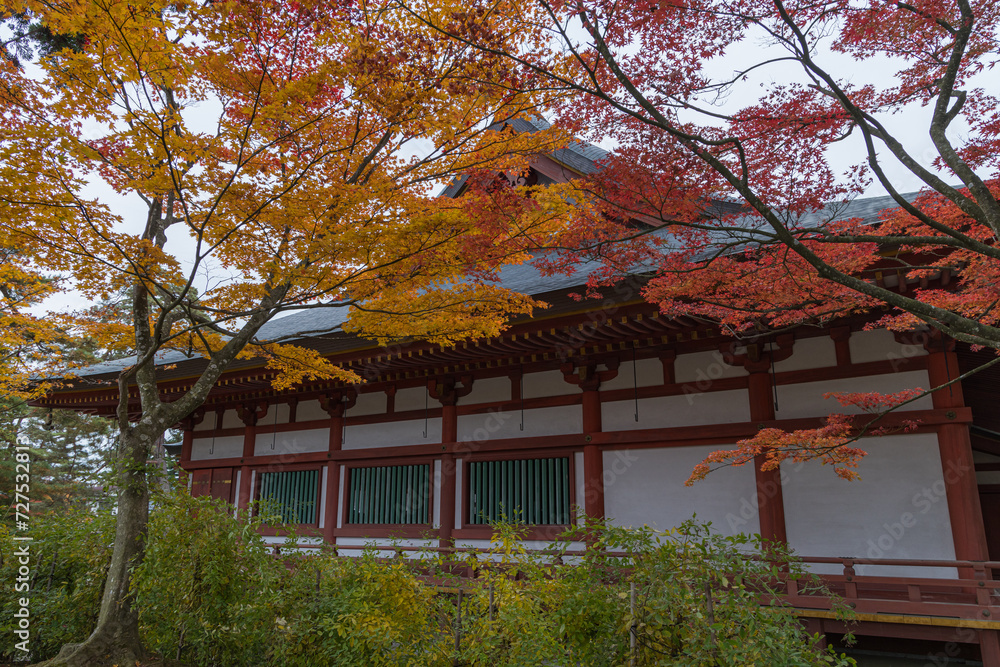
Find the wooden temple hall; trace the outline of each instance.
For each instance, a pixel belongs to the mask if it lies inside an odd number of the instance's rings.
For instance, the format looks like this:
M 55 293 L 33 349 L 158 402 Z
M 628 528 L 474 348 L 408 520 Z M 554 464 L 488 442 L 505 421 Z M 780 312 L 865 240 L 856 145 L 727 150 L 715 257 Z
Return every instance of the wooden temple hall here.
M 881 391 L 937 386 L 976 366 L 982 354 L 937 338 L 899 337 L 886 330 L 866 330 L 861 319 L 736 344 L 709 323 L 665 318 L 640 297 L 641 278 L 621 284 L 602 300 L 576 301 L 568 296 L 587 280 L 588 265 L 569 276 L 544 277 L 528 265 L 507 267 L 502 284 L 550 303 L 532 318 L 513 321 L 502 335 L 445 348 L 417 342 L 382 347 L 340 332 L 299 339 L 368 380 L 353 387 L 324 382 L 273 392 L 268 369 L 249 360 L 235 364 L 221 379 L 203 408 L 179 426 L 184 434 L 179 460 L 194 495 L 209 495 L 242 507 L 255 500 L 275 503 L 286 521 L 300 525 L 304 543 L 334 542 L 345 555 L 370 543 L 486 548 L 492 533 L 488 522 L 513 506 L 531 528 L 529 546 L 542 546 L 584 514 L 618 524 L 670 528 L 696 515 L 722 534 L 749 532 L 786 542 L 856 609 L 858 649 L 930 657 L 948 649 L 948 656 L 1000 666 L 1000 600 L 996 573 L 1000 570 L 1000 377 L 990 371 L 905 406 L 888 421 L 919 420 L 914 431 L 863 440 L 862 481 L 847 482 L 817 462 L 785 466 L 768 474 L 749 466 L 720 469 L 692 486 L 683 484 L 705 455 L 772 426 L 788 430 L 820 426 L 825 415 L 845 410 L 823 394 L 840 391 Z M 42 405 L 110 415 L 118 398 L 113 380 L 124 362 L 108 362 L 46 398 Z M 597 148 L 574 146 L 538 161 L 537 180 L 557 180 L 593 169 Z M 269 323 L 261 338 L 333 329 L 344 316 L 336 311 L 310 310 Z M 169 354 L 159 373 L 164 398 L 187 388 L 206 360 Z M 822 600 L 787 594 L 809 628 L 835 638 L 844 631 Z M 874 215 L 888 200 L 858 200 L 843 215 Z

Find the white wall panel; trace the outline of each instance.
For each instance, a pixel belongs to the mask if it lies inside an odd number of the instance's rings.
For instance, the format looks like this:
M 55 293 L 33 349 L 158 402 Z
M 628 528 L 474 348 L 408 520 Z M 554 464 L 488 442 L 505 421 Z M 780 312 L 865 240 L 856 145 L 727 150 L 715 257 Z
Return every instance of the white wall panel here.
M 371 392 L 369 393 L 362 393 L 358 395 L 354 406 L 347 411 L 347 417 L 353 417 L 374 414 L 381 414 L 386 412 L 387 400 L 387 395 L 383 392 Z
M 439 528 L 441 524 L 440 517 L 442 476 L 441 459 L 433 460 L 433 472 L 432 501 L 433 514 L 432 519 L 432 527 Z
M 428 395 L 428 389 L 425 387 L 414 387 L 398 390 L 395 395 L 394 400 L 395 411 L 400 412 L 414 410 L 423 410 L 426 404 L 429 409 L 440 408 L 441 403 Z
M 705 351 L 696 353 L 679 355 L 675 361 L 675 381 L 680 384 L 689 383 L 698 384 L 701 390 L 706 390 L 712 381 L 720 378 L 739 377 L 747 375 L 746 370 L 739 366 L 732 366 L 723 362 L 723 355 L 718 351 Z
M 918 387 L 925 389 L 930 387 L 926 371 L 921 370 L 882 375 L 838 379 L 788 385 L 777 385 L 778 402 L 777 419 L 826 416 L 831 413 L 848 414 L 856 414 L 862 412 L 859 408 L 852 406 L 842 406 L 835 398 L 823 399 L 824 394 L 831 392 L 877 392 L 885 394 Z M 932 397 L 926 396 L 905 406 L 904 410 L 932 409 Z
M 645 525 L 662 531 L 679 525 L 696 514 L 699 521 L 712 523 L 714 529 L 725 535 L 759 532 L 754 469 L 749 466 L 724 468 L 709 474 L 707 478 L 689 487 L 684 484 L 694 468 L 711 452 L 724 446 L 700 446 L 650 449 L 610 450 L 603 453 L 605 497 L 605 512 L 608 519 L 618 525 L 638 527 Z
M 405 547 L 430 548 L 437 547 L 438 543 L 437 539 L 394 538 L 364 538 L 338 537 L 336 543 L 340 548 L 338 552 L 339 556 L 358 557 L 364 554 L 366 550 L 375 551 L 377 556 L 381 558 L 390 558 L 396 555 L 394 546 Z M 433 552 L 404 551 L 405 556 L 411 558 L 426 558 L 433 557 Z M 364 547 L 362 548 L 342 548 L 344 547 Z
M 194 431 L 213 430 L 216 428 L 216 411 L 208 409 L 206 412 L 202 420 L 194 426 Z
M 775 363 L 775 371 L 780 372 L 837 366 L 835 341 L 830 336 L 819 336 L 795 340 L 793 348 L 793 353 L 789 358 Z
M 312 429 L 307 430 L 284 432 L 258 432 L 255 441 L 254 456 L 266 456 L 294 454 L 327 451 L 329 444 L 329 429 Z
M 636 361 L 634 372 L 632 359 L 626 355 L 621 360 L 616 377 L 609 381 L 601 384 L 600 390 L 626 389 L 634 387 L 634 377 L 637 382 L 637 386 L 658 386 L 663 384 L 663 364 L 658 358 L 650 359 L 640 359 Z
M 870 331 L 862 331 L 852 332 L 849 341 L 852 363 L 862 363 L 878 361 L 894 360 L 918 356 L 925 356 L 927 353 L 922 346 L 910 345 L 903 345 L 895 340 L 893 332 L 885 329 L 877 329 Z
M 732 390 L 723 392 L 693 393 L 684 395 L 643 398 L 638 401 L 639 420 L 635 421 L 635 401 L 619 401 L 602 403 L 602 426 L 604 431 L 613 431 L 743 422 L 749 421 L 749 400 L 746 390 Z
M 223 416 L 222 424 L 222 428 L 241 428 L 245 426 L 237 410 L 233 409 L 229 410 L 226 410 Z M 212 417 L 214 425 L 214 413 Z
M 244 436 L 215 437 L 213 445 L 213 438 L 195 438 L 192 443 L 191 460 L 199 460 L 233 458 L 243 457 Z
M 319 420 L 326 420 L 330 419 L 329 414 L 321 408 L 319 399 L 303 401 L 298 404 L 296 418 L 297 422 L 303 422 Z
M 469 405 L 479 403 L 485 403 L 507 401 L 511 400 L 512 396 L 512 385 L 510 377 L 492 377 L 494 378 L 478 379 L 474 381 L 472 390 L 469 395 L 460 399 L 460 405 Z
M 488 440 L 582 433 L 582 405 L 568 405 L 524 410 L 524 430 L 520 430 L 521 420 L 521 410 L 495 411 L 469 415 L 458 415 L 458 441 L 483 443 Z
M 533 398 L 562 395 L 577 395 L 580 391 L 578 387 L 566 382 L 562 372 L 558 370 L 536 373 L 528 373 L 523 376 L 523 397 L 528 398 Z
M 344 441 L 342 446 L 344 450 L 437 443 L 441 442 L 441 420 L 438 416 L 427 420 L 422 419 L 355 425 L 348 425 L 345 430 Z M 423 436 L 426 423 L 427 437 Z
M 952 560 L 955 554 L 936 434 L 908 434 L 896 436 L 863 439 L 858 446 L 869 453 L 859 464 L 860 481 L 846 481 L 818 462 L 784 465 L 782 471 L 786 526 L 789 544 L 802 556 L 837 556 L 869 558 Z M 937 568 L 890 568 L 860 565 L 856 567 L 858 574 L 925 577 L 947 577 L 956 574 L 953 570 Z M 817 567 L 815 571 L 842 573 L 841 566 Z

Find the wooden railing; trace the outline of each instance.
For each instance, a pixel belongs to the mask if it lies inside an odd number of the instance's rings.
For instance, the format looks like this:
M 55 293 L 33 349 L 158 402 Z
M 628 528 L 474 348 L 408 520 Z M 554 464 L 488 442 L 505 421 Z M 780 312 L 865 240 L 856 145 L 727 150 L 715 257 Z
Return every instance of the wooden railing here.
M 942 617 L 970 621 L 1000 622 L 1000 581 L 994 578 L 1000 571 L 1000 561 L 978 561 L 817 557 L 799 557 L 805 565 L 840 565 L 843 573 L 816 575 L 849 607 L 859 614 Z M 311 549 L 325 547 L 334 549 L 341 555 L 373 548 L 387 557 L 402 557 L 419 552 L 455 556 L 486 553 L 479 549 L 447 547 L 418 547 L 395 545 L 380 546 L 303 544 L 298 548 Z M 788 604 L 802 610 L 831 610 L 834 604 L 828 597 L 803 593 L 800 579 L 782 573 L 777 587 Z M 534 556 L 552 558 L 554 563 L 560 564 L 587 553 L 581 550 L 542 549 L 525 551 Z M 474 579 L 486 562 L 477 560 L 470 564 L 455 558 L 455 565 L 450 569 L 452 574 Z M 941 578 L 908 576 L 904 570 L 913 568 L 935 569 L 941 572 Z M 890 572 L 877 575 L 857 574 L 857 566 L 878 566 Z M 625 552 L 602 552 L 602 557 L 627 559 L 632 555 Z
M 994 579 L 994 572 L 1000 573 L 1000 562 L 899 559 L 880 559 L 801 557 L 805 564 L 840 565 L 843 569 L 842 574 L 822 574 L 821 578 L 833 592 L 841 596 L 846 604 L 858 613 L 938 616 L 983 621 L 1000 621 L 1000 581 Z M 831 609 L 827 598 L 800 594 L 798 583 L 794 578 L 786 578 L 784 582 L 786 600 L 795 607 L 807 609 Z M 942 577 L 919 577 L 909 576 L 901 570 L 917 567 L 941 571 Z M 877 575 L 857 574 L 857 567 L 861 565 L 879 566 L 888 571 Z M 899 574 L 892 574 L 893 569 L 899 570 Z

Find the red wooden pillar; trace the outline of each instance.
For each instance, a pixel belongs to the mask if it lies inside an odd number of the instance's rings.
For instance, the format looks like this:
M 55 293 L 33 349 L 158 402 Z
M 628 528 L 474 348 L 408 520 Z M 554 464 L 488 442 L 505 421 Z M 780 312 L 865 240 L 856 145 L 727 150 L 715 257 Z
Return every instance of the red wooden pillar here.
M 320 397 L 320 404 L 330 417 L 328 440 L 328 458 L 334 458 L 337 452 L 341 451 L 343 443 L 343 434 L 346 411 L 355 405 L 357 392 L 338 392 Z M 325 509 L 324 540 L 329 543 L 336 543 L 335 533 L 339 514 L 340 487 L 339 483 L 341 466 L 335 460 L 327 465 L 327 480 Z
M 583 455 L 584 477 L 584 511 L 587 517 L 593 519 L 603 519 L 605 515 L 605 494 L 603 478 L 603 454 L 599 447 L 593 443 L 584 446 Z M 602 431 L 602 422 L 600 396 L 599 391 L 595 389 L 584 389 L 582 396 L 583 430 L 586 436 Z
M 787 537 L 785 524 L 784 507 L 780 473 L 779 469 L 764 471 L 760 469 L 764 461 L 764 456 L 757 456 L 754 462 L 760 534 L 765 540 L 787 542 Z M 767 370 L 751 369 L 748 385 L 751 421 L 763 422 L 775 419 L 771 377 Z
M 473 376 L 463 376 L 457 380 L 453 377 L 429 381 L 428 386 L 428 393 L 442 404 L 442 450 L 446 450 L 441 459 L 440 519 L 439 536 L 440 547 L 450 546 L 457 511 L 456 502 L 456 483 L 457 463 L 452 451 L 457 440 L 457 401 L 471 392 L 473 384 Z
M 980 646 L 981 656 L 984 667 L 1000 667 L 1000 632 L 993 630 L 980 630 Z
M 444 453 L 441 458 L 440 527 L 439 532 L 440 546 L 445 547 L 451 539 L 455 523 L 456 511 L 456 473 L 457 464 L 452 453 Z M 442 400 L 442 443 L 448 444 L 453 443 L 457 440 L 457 398 L 445 395 L 438 400 Z
M 324 540 L 329 543 L 336 543 L 335 531 L 337 524 L 339 508 L 340 480 L 340 465 L 335 461 L 327 464 L 327 481 L 325 511 Z M 343 415 L 331 416 L 329 426 L 328 455 L 332 456 L 341 450 L 343 430 Z
M 250 502 L 251 482 L 251 466 L 245 462 L 253 457 L 257 430 L 257 422 L 267 413 L 268 407 L 267 403 L 261 402 L 254 404 L 247 404 L 241 407 L 240 416 L 245 426 L 244 431 L 243 456 L 241 459 L 240 478 L 237 501 L 237 508 L 247 508 Z
M 968 427 L 964 423 L 942 424 L 938 429 L 939 449 L 956 557 L 960 560 L 988 560 L 988 551 Z M 931 387 L 937 387 L 959 376 L 957 357 L 954 352 L 954 341 L 935 339 L 926 345 L 929 352 L 928 363 L 928 374 Z M 933 406 L 937 409 L 959 408 L 964 406 L 961 383 L 955 383 L 932 393 Z

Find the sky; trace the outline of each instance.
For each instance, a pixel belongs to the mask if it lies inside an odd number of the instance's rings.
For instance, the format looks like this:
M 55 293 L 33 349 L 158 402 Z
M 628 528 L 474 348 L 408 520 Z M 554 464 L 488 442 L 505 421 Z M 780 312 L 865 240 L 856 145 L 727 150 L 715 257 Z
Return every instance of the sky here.
M 900 128 L 899 137 L 910 150 L 927 165 L 936 154 L 926 131 L 930 110 L 914 106 L 887 120 L 894 128 Z M 83 194 L 103 200 L 121 217 L 123 230 L 141 230 L 146 217 L 146 207 L 137 195 L 120 196 L 95 176 Z M 752 103 L 772 82 L 803 79 L 796 65 L 778 65 L 756 72 L 730 93 L 724 110 Z M 873 60 L 860 67 L 846 55 L 826 51 L 822 55 L 824 61 L 832 62 L 835 70 L 850 72 L 849 77 L 854 83 L 870 83 L 881 88 L 891 82 L 896 64 L 887 59 Z M 748 39 L 731 47 L 722 58 L 710 63 L 709 72 L 721 76 L 729 76 L 737 67 L 778 52 L 758 39 Z M 863 145 L 859 136 L 854 136 L 830 148 L 828 156 L 837 171 L 845 171 L 863 155 Z M 186 110 L 184 116 L 189 125 L 194 131 L 213 132 L 221 106 L 208 100 Z M 919 189 L 919 180 L 891 158 L 885 162 L 885 167 L 898 188 L 903 192 Z M 193 243 L 178 226 L 169 231 L 168 249 L 183 262 L 193 254 Z M 71 291 L 52 298 L 35 311 L 78 309 L 87 305 L 78 293 Z M 1000 83 L 986 73 L 978 83 L 1000 96 Z M 864 196 L 878 196 L 886 193 L 876 182 L 866 191 Z M 960 139 L 964 128 L 957 123 L 950 134 Z M 100 127 L 84 126 L 87 134 L 100 135 Z M 207 275 L 200 280 L 199 289 L 204 290 L 209 280 Z M 611 141 L 603 141 L 601 146 L 613 150 Z

